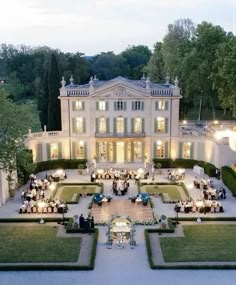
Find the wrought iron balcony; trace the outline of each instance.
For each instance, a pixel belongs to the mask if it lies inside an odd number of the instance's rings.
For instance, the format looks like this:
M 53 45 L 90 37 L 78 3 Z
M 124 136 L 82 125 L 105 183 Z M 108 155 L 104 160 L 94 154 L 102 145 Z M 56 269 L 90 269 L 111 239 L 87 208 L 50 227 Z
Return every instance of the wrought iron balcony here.
M 95 135 L 96 138 L 134 138 L 145 137 L 145 132 L 133 133 L 123 132 L 125 133 L 102 133 L 96 132 Z

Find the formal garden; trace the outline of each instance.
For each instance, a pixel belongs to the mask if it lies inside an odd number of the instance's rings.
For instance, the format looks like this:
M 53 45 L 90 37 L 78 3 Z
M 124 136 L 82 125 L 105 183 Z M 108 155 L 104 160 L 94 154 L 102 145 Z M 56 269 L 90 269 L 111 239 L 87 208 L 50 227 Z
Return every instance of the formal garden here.
M 143 182 L 139 187 L 139 191 L 148 193 L 151 195 L 157 196 L 159 195 L 164 203 L 176 203 L 177 201 L 184 200 L 189 200 L 190 196 L 188 191 L 184 183 L 170 183 L 172 184 L 166 183 L 147 183 Z
M 103 184 L 101 183 L 58 183 L 58 185 L 55 190 L 53 194 L 53 198 L 56 199 L 56 198 L 60 200 L 64 201 L 68 204 L 73 204 L 78 203 L 81 196 L 84 197 L 93 195 L 96 193 L 102 193 L 103 191 Z
M 81 229 L 69 212 L 65 216 L 55 215 L 48 216 L 43 214 L 44 224 L 39 225 L 40 215 L 35 216 L 25 215 L 18 218 L 0 219 L 0 234 L 1 238 L 0 253 L 0 270 L 17 269 L 21 270 L 36 269 L 43 269 L 54 270 L 67 269 L 86 270 L 94 268 L 98 237 L 98 230 L 106 231 L 107 223 L 96 225 L 94 230 Z M 142 223 L 142 219 L 136 221 L 137 230 L 145 231 L 145 235 L 148 258 L 152 269 L 185 268 L 236 268 L 236 252 L 233 248 L 236 231 L 235 217 L 202 216 L 198 224 L 196 217 L 184 216 L 177 218 L 174 214 L 171 216 L 160 215 L 154 223 Z M 138 193 L 137 198 L 141 194 L 147 194 L 151 202 L 146 206 L 137 201 L 133 204 L 128 195 L 114 198 L 109 202 L 105 199 L 102 206 L 95 205 L 94 209 L 104 212 L 109 207 L 114 210 L 117 202 L 125 200 L 127 204 L 127 208 L 143 214 L 152 206 L 151 212 L 156 210 L 153 201 L 171 203 L 181 200 L 189 200 L 191 196 L 184 182 L 154 182 L 150 179 L 144 180 L 139 183 L 132 182 L 132 189 Z M 79 207 L 83 200 L 78 205 L 79 197 L 91 195 L 91 200 L 94 195 L 101 195 L 106 198 L 107 191 L 111 191 L 111 181 L 102 179 L 97 183 L 89 183 L 90 176 L 83 175 L 85 181 L 77 183 L 67 181 L 57 182 L 51 198 L 64 200 L 68 203 L 73 203 L 68 207 Z M 233 184 L 234 173 L 229 169 L 223 169 L 223 178 L 228 185 Z M 86 263 L 80 261 L 82 257 L 87 256 Z M 104 250 L 106 250 L 106 240 L 103 240 Z M 121 208 L 121 204 L 117 204 L 117 212 Z M 82 243 L 87 240 L 90 244 Z M 162 207 L 173 206 L 167 204 Z M 162 179 L 166 178 L 164 173 Z

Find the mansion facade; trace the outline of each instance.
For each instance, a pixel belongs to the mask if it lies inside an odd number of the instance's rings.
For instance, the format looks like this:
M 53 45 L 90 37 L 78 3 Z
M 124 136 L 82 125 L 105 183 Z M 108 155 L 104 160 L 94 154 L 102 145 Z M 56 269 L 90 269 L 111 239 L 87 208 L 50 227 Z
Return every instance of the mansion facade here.
M 158 84 L 150 82 L 149 78 L 144 77 L 140 80 L 131 80 L 120 77 L 107 81 L 101 81 L 92 77 L 87 85 L 75 85 L 72 76 L 68 85 L 62 78 L 60 91 L 61 119 L 62 130 L 48 132 L 45 125 L 44 132 L 32 133 L 30 129 L 25 138 L 26 147 L 32 150 L 34 162 L 62 159 L 86 159 L 101 166 L 108 163 L 121 164 L 128 163 L 137 164 L 151 162 L 153 158 L 163 159 L 168 158 L 176 159 L 178 158 L 202 160 L 213 164 L 219 168 L 225 165 L 234 165 L 236 161 L 236 122 L 205 122 L 205 124 L 198 122 L 191 123 L 179 121 L 179 105 L 182 97 L 177 78 L 172 85 L 167 78 L 165 83 Z M 0 170 L 0 206 L 5 203 L 9 196 L 6 174 Z
M 106 81 L 100 81 L 95 77 L 90 79 L 89 83 L 84 85 L 75 85 L 72 76 L 68 85 L 62 78 L 59 98 L 61 107 L 61 119 L 62 131 L 47 132 L 45 127 L 44 132 L 36 133 L 29 133 L 26 137 L 26 146 L 33 151 L 33 158 L 35 162 L 57 159 L 87 159 L 91 161 L 96 160 L 97 163 L 130 163 L 151 162 L 153 158 L 178 158 L 204 160 L 213 164 L 218 167 L 235 162 L 235 153 L 229 146 L 227 141 L 217 141 L 212 134 L 212 129 L 196 126 L 180 125 L 179 118 L 179 104 L 182 97 L 177 78 L 172 85 L 167 77 L 165 83 L 157 84 L 150 81 L 148 77 L 143 76 L 140 80 L 131 80 L 121 77 Z

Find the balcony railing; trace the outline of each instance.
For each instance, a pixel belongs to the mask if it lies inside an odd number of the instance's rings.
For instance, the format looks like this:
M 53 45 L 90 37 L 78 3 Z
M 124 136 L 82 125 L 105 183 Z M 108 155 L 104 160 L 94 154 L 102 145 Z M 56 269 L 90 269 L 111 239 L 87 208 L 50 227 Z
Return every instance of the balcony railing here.
M 26 140 L 27 139 L 37 138 L 46 137 L 57 137 L 67 135 L 64 132 L 60 131 L 53 131 L 47 132 L 43 131 L 45 132 L 41 132 L 31 133 L 31 132 L 24 136 Z
M 96 138 L 132 138 L 145 137 L 145 132 L 135 133 L 126 133 L 128 132 L 122 133 L 102 133 L 96 132 L 95 135 Z

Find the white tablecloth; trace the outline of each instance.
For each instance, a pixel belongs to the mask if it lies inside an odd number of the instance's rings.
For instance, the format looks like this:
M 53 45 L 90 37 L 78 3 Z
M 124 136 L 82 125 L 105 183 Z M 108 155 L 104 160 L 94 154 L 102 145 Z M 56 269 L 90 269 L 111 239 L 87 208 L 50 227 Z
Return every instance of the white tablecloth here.
M 193 172 L 199 175 L 199 176 L 203 176 L 204 174 L 204 169 L 201 167 L 197 165 L 196 164 L 193 168 Z

